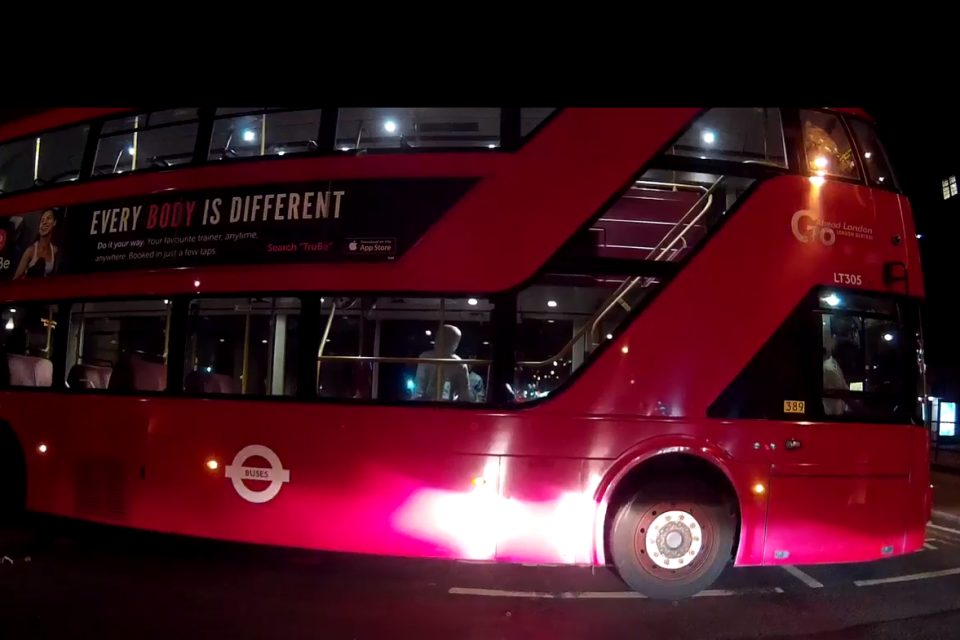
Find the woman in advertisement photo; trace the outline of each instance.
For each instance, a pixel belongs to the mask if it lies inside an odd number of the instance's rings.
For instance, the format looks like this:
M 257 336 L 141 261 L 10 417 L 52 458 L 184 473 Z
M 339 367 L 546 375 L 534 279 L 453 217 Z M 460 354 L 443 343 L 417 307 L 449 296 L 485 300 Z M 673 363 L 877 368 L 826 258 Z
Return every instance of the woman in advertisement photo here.
M 24 251 L 13 279 L 16 280 L 24 278 L 43 277 L 50 276 L 56 273 L 58 258 L 58 247 L 53 241 L 53 234 L 58 222 L 58 217 L 55 209 L 47 209 L 41 214 L 36 238 L 33 243 Z

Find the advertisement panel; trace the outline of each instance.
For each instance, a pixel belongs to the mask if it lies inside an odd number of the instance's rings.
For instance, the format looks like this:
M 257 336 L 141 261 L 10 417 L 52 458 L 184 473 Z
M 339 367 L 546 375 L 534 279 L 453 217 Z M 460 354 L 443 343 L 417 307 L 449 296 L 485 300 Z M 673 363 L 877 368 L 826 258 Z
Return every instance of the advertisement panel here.
M 394 179 L 329 181 L 250 187 L 236 187 L 196 192 L 173 192 L 31 212 L 3 219 L 0 228 L 0 280 L 109 272 L 207 266 L 225 266 L 335 262 L 390 262 L 401 256 L 477 182 L 475 178 Z

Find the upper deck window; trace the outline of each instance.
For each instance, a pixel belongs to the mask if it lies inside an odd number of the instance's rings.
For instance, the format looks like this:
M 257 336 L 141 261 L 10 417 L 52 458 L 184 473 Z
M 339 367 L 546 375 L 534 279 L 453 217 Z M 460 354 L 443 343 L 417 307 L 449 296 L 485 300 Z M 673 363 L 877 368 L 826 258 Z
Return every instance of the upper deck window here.
M 588 228 L 575 235 L 564 249 L 564 256 L 577 259 L 612 259 L 650 261 L 679 262 L 703 240 L 708 232 L 741 197 L 754 181 L 748 178 L 705 173 L 670 171 L 651 169 L 632 184 L 623 195 Z
M 69 181 L 77 179 L 89 129 L 89 125 L 81 125 L 44 133 L 36 137 L 25 138 L 0 145 L 0 194 L 9 193 L 47 184 Z
M 776 108 L 713 108 L 701 116 L 672 146 L 667 153 L 703 159 L 719 160 L 770 165 L 786 168 L 787 164 L 780 110 Z
M 859 174 L 852 146 L 838 115 L 820 111 L 800 110 L 800 118 L 803 135 L 803 143 L 807 169 L 810 173 L 858 180 Z
M 531 134 L 540 124 L 554 113 L 558 108 L 520 108 L 521 127 L 520 132 L 521 138 L 525 138 Z
M 287 108 L 218 108 L 216 114 L 208 157 L 209 160 L 216 160 L 307 152 L 316 150 L 320 125 L 321 109 L 292 110 Z
M 199 108 L 180 108 L 122 117 L 104 122 L 93 168 L 94 175 L 116 174 L 146 169 L 171 167 L 191 162 L 199 126 Z
M 336 147 L 343 151 L 374 149 L 389 149 L 479 147 L 496 148 L 500 145 L 500 108 L 341 108 L 337 125 Z
M 851 118 L 848 122 L 858 145 L 861 157 L 861 162 L 865 168 L 868 179 L 873 186 L 889 188 L 896 188 L 898 185 L 886 152 L 878 136 L 876 129 L 869 123 L 863 120 Z

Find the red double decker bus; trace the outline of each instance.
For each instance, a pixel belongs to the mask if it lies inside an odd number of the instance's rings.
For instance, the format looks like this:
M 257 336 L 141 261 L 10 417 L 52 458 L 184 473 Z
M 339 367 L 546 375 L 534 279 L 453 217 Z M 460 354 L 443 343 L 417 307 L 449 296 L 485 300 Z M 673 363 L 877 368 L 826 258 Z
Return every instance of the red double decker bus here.
M 0 490 L 6 511 L 27 510 L 142 529 L 246 542 L 372 554 L 548 563 L 612 564 L 627 584 L 648 596 L 676 598 L 704 590 L 731 561 L 738 566 L 866 561 L 920 550 L 931 505 L 927 436 L 919 416 L 924 374 L 918 307 L 923 291 L 913 220 L 872 122 L 861 109 L 185 108 L 55 110 L 0 128 L 0 266 L 4 359 L 0 397 Z

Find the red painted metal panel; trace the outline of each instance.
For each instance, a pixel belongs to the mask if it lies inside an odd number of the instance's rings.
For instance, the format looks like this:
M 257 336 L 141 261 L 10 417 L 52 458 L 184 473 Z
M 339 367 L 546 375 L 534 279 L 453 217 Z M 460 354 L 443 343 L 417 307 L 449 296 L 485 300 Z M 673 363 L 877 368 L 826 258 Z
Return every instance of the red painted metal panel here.
M 933 494 L 930 469 L 929 437 L 925 429 L 912 429 L 909 458 L 912 463 L 905 509 L 904 553 L 909 553 L 921 549 L 925 541 L 926 527 L 931 518 Z
M 39 134 L 47 130 L 73 124 L 78 124 L 89 120 L 120 113 L 129 110 L 128 108 L 57 108 L 48 110 L 0 126 L 0 143 L 9 140 L 29 135 Z
M 775 477 L 771 479 L 764 564 L 803 564 L 866 561 L 903 553 L 904 514 L 908 483 L 906 478 L 860 477 Z
M 761 184 L 656 299 L 592 367 L 587 369 L 576 385 L 550 403 L 550 411 L 637 415 L 705 415 L 706 409 L 752 357 L 813 286 L 834 284 L 836 272 L 861 275 L 864 290 L 898 290 L 883 283 L 883 263 L 906 258 L 905 248 L 890 241 L 892 235 L 904 233 L 898 209 L 877 211 L 872 190 L 851 185 L 827 182 L 819 188 L 800 176 L 783 176 Z M 797 211 L 807 211 L 798 223 L 807 235 L 817 219 L 848 227 L 869 227 L 872 231 L 872 240 L 839 235 L 831 246 L 816 239 L 805 243 L 794 235 L 792 223 Z M 610 384 L 610 380 L 625 380 L 631 384 Z

